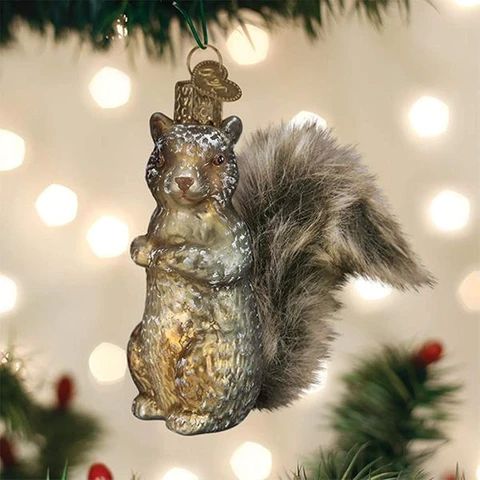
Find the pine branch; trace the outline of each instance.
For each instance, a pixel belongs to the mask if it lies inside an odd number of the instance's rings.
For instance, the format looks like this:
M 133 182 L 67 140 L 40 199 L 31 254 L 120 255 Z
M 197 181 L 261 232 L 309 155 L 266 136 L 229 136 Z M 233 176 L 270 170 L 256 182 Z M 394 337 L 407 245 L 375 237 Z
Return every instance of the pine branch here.
M 72 33 L 77 34 L 81 40 L 90 44 L 96 49 L 108 50 L 114 41 L 116 34 L 114 25 L 117 20 L 126 14 L 129 35 L 125 42 L 132 43 L 143 35 L 145 48 L 151 56 L 163 57 L 167 52 L 174 53 L 176 41 L 173 37 L 173 24 L 178 22 L 182 36 L 190 36 L 190 30 L 185 20 L 173 6 L 171 0 L 150 0 L 146 2 L 139 0 L 1 0 L 0 5 L 0 47 L 11 45 L 16 39 L 18 23 L 26 23 L 34 31 L 45 37 L 52 28 L 54 37 L 59 42 Z M 381 26 L 385 18 L 392 10 L 396 10 L 404 19 L 408 19 L 411 0 L 326 0 L 205 0 L 204 7 L 206 21 L 210 27 L 217 26 L 223 33 L 244 23 L 244 12 L 254 13 L 265 27 L 271 30 L 286 23 L 301 27 L 310 38 L 317 38 L 323 30 L 328 19 L 346 15 L 353 10 L 359 15 L 364 17 L 376 27 Z M 198 26 L 200 13 L 199 0 L 184 0 L 179 2 Z
M 15 363 L 11 358 L 11 354 L 5 354 L 0 365 L 0 419 L 4 422 L 7 434 L 15 434 L 27 437 L 32 435 L 32 425 L 37 406 L 31 399 L 29 394 L 22 383 L 19 379 L 14 367 Z
M 59 411 L 55 408 L 43 410 L 37 418 L 37 430 L 43 439 L 40 449 L 39 464 L 39 470 L 43 472 L 49 470 L 52 477 L 57 479 L 64 471 L 66 463 L 70 466 L 80 465 L 86 459 L 87 455 L 97 443 L 100 436 L 101 431 L 96 420 L 88 415 L 70 410 Z
M 411 447 L 413 442 L 421 440 L 429 443 L 447 440 L 447 436 L 443 430 L 444 422 L 452 417 L 448 408 L 452 404 L 459 386 L 442 383 L 440 372 L 433 365 L 426 367 L 416 365 L 412 358 L 412 353 L 406 349 L 387 347 L 380 353 L 363 361 L 354 371 L 344 377 L 345 392 L 338 405 L 333 409 L 332 426 L 338 434 L 338 442 L 341 449 L 348 450 L 353 446 L 367 444 L 367 448 L 362 453 L 363 461 L 367 463 L 382 457 L 384 461 L 400 471 L 415 469 L 430 453 L 429 448 L 413 451 Z
M 11 354 L 7 354 L 0 364 L 0 418 L 5 425 L 6 436 L 3 440 L 6 448 L 8 443 L 8 462 L 3 461 L 0 478 L 10 480 L 19 479 L 23 480 L 45 478 L 47 470 L 51 479 L 66 478 L 66 465 L 73 467 L 84 461 L 86 455 L 97 442 L 101 433 L 101 429 L 96 419 L 84 413 L 73 409 L 68 406 L 71 396 L 67 399 L 63 398 L 64 403 L 60 405 L 45 406 L 37 402 L 31 394 L 25 388 L 14 367 L 16 363 Z M 16 457 L 14 446 L 16 442 L 21 442 L 26 438 L 36 446 L 39 452 L 36 457 L 27 461 Z
M 299 467 L 291 480 L 330 480 L 334 479 L 345 480 L 396 480 L 400 478 L 401 472 L 395 471 L 387 465 L 381 465 L 378 460 L 365 464 L 359 468 L 359 460 L 367 445 L 360 447 L 354 447 L 348 451 L 344 452 L 337 450 L 332 450 L 320 453 L 320 458 L 311 464 L 308 469 Z
M 427 342 L 419 351 L 413 352 L 405 348 L 384 347 L 380 352 L 361 361 L 355 369 L 343 378 L 344 392 L 338 403 L 332 408 L 331 423 L 338 437 L 331 450 L 321 451 L 304 468 L 298 468 L 291 480 L 323 480 L 336 479 L 349 480 L 398 479 L 407 480 L 427 478 L 422 469 L 422 464 L 438 447 L 438 442 L 448 440 L 444 428 L 445 422 L 451 418 L 450 408 L 455 402 L 455 396 L 460 386 L 447 383 L 442 379 L 446 372 L 433 365 L 442 357 L 442 346 L 437 342 Z M 416 442 L 421 440 L 427 446 L 418 450 Z M 457 468 L 457 479 L 461 478 Z

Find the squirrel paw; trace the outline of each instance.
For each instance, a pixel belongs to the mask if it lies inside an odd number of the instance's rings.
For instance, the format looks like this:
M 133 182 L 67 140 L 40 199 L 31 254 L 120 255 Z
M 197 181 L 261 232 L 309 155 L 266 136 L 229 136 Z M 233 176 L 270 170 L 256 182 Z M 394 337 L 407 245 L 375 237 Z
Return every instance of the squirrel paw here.
M 141 394 L 134 399 L 132 406 L 132 411 L 135 416 L 140 419 L 146 420 L 153 419 L 164 419 L 164 415 L 158 407 L 155 401 L 151 398 Z
M 183 435 L 192 435 L 202 433 L 206 433 L 211 431 L 215 431 L 215 422 L 212 422 L 212 418 L 208 415 L 201 415 L 185 412 L 184 413 L 172 414 L 166 419 L 166 425 L 168 429 Z
M 130 254 L 133 261 L 138 265 L 145 267 L 149 265 L 150 247 L 147 240 L 146 236 L 143 235 L 135 238 L 132 243 L 130 249 Z

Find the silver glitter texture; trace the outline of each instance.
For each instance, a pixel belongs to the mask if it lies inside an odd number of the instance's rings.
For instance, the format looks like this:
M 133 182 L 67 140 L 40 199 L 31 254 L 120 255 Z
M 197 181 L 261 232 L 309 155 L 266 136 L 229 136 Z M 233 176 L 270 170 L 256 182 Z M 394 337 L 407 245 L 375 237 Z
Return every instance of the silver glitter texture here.
M 168 428 L 184 436 L 224 430 L 241 422 L 255 405 L 260 389 L 262 374 L 262 336 L 249 280 L 252 261 L 251 238 L 246 226 L 232 206 L 231 199 L 238 181 L 238 171 L 233 148 L 241 133 L 242 127 L 239 117 L 229 117 L 219 126 L 174 124 L 168 117 L 157 113 L 152 116 L 151 129 L 155 147 L 147 165 L 146 181 L 157 203 L 146 235 L 138 237 L 132 243 L 131 256 L 136 263 L 146 269 L 147 289 L 143 321 L 133 330 L 128 347 L 128 361 L 131 374 L 139 392 L 133 403 L 133 413 L 140 419 L 164 419 Z

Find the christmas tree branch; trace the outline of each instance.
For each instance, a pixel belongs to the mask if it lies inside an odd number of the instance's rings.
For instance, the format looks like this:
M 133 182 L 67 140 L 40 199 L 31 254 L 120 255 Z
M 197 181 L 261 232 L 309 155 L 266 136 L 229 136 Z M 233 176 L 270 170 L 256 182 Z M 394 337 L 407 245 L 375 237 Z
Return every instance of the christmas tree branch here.
M 66 464 L 73 467 L 84 461 L 87 454 L 97 442 L 101 433 L 101 429 L 96 419 L 89 415 L 72 408 L 70 404 L 73 396 L 73 380 L 65 375 L 56 384 L 57 403 L 50 406 L 39 403 L 25 387 L 20 376 L 17 360 L 9 353 L 4 356 L 0 365 L 0 418 L 5 427 L 5 435 L 0 438 L 0 455 L 2 462 L 0 479 L 35 479 L 44 478 L 47 474 L 52 478 L 66 477 Z M 18 458 L 15 445 L 24 441 L 35 445 L 37 454 L 34 458 L 28 459 Z
M 360 361 L 356 368 L 343 377 L 344 393 L 330 415 L 331 424 L 337 436 L 334 446 L 313 459 L 303 470 L 299 469 L 294 475 L 293 480 L 327 480 L 331 478 L 340 478 L 346 480 L 364 480 L 376 478 L 421 479 L 426 478 L 422 470 L 423 463 L 438 448 L 439 443 L 449 440 L 445 430 L 445 422 L 451 418 L 451 407 L 455 404 L 459 385 L 449 383 L 442 380 L 446 372 L 435 365 L 442 357 L 442 346 L 437 342 L 428 342 L 417 351 L 396 347 L 385 347 L 379 352 Z M 456 478 L 461 479 L 458 469 Z M 419 442 L 426 447 L 419 448 Z
M 14 362 L 7 353 L 2 359 L 0 366 L 0 417 L 3 421 L 7 432 L 16 434 L 27 437 L 32 434 L 32 425 L 36 407 L 24 387 L 18 378 L 18 372 Z
M 10 45 L 16 39 L 18 23 L 25 23 L 34 31 L 43 36 L 51 29 L 56 40 L 60 41 L 66 38 L 69 34 L 74 33 L 97 49 L 108 49 L 118 36 L 115 26 L 117 20 L 127 19 L 126 27 L 129 33 L 127 43 L 134 42 L 141 32 L 148 53 L 153 56 L 162 57 L 168 51 L 174 53 L 173 25 L 178 23 L 182 35 L 191 35 L 190 25 L 169 0 L 151 0 L 147 2 L 138 0 L 61 0 L 1 0 L 0 5 L 0 47 Z M 288 23 L 300 26 L 310 38 L 317 38 L 324 28 L 328 18 L 335 18 L 353 11 L 364 17 L 376 27 L 381 26 L 386 16 L 393 10 L 399 11 L 403 18 L 408 18 L 411 0 L 204 0 L 203 12 L 199 0 L 185 0 L 176 2 L 189 18 L 198 23 L 203 14 L 208 25 L 220 27 L 223 33 L 244 23 L 244 13 L 254 14 L 267 29 Z
M 429 453 L 429 449 L 412 451 L 411 444 L 420 440 L 430 442 L 448 440 L 443 428 L 443 422 L 449 419 L 451 415 L 447 407 L 451 405 L 460 386 L 441 382 L 442 373 L 433 366 L 420 364 L 413 359 L 413 354 L 407 349 L 388 347 L 381 352 L 361 362 L 355 370 L 344 377 L 345 393 L 339 403 L 333 410 L 332 425 L 339 436 L 339 446 L 346 450 L 355 445 L 368 444 L 363 454 L 364 461 L 372 461 L 380 457 L 399 471 L 415 468 Z

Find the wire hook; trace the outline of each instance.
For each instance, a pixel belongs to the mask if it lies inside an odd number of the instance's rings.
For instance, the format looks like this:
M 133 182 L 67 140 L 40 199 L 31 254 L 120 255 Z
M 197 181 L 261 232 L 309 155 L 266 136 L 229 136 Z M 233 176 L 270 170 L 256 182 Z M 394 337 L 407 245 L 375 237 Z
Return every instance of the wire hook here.
M 205 15 L 204 4 L 203 0 L 200 0 L 200 16 L 202 28 L 203 38 L 203 43 L 189 13 L 182 8 L 177 1 L 173 1 L 172 4 L 180 13 L 189 27 L 194 38 L 199 48 L 205 50 L 208 45 L 208 36 L 207 25 Z

